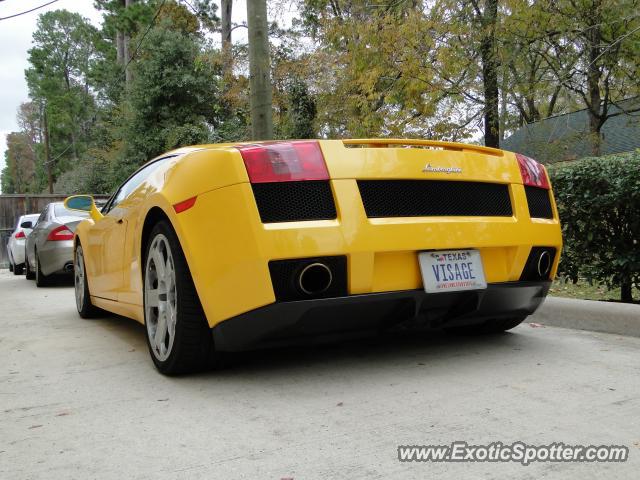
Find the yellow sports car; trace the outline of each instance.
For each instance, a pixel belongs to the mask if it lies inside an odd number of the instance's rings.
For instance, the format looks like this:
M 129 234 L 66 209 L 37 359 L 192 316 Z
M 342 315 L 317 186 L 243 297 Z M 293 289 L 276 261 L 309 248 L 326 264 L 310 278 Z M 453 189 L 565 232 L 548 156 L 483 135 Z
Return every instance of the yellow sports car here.
M 213 364 L 225 352 L 404 328 L 438 328 L 466 332 L 497 332 L 515 327 L 542 303 L 556 270 L 562 241 L 558 215 L 546 170 L 532 158 L 500 150 L 465 144 L 419 140 L 364 139 L 356 140 L 283 141 L 195 146 L 172 151 L 145 164 L 125 181 L 99 212 L 90 196 L 68 197 L 66 208 L 89 211 L 91 217 L 78 225 L 74 243 L 76 305 L 82 318 L 92 316 L 98 307 L 145 323 L 151 358 L 165 375 L 191 371 Z

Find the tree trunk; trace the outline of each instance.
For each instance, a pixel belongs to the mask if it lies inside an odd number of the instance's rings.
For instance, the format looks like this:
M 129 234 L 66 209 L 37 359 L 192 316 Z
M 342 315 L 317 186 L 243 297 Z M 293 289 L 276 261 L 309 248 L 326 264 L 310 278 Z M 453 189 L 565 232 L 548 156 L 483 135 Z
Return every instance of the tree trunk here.
M 484 95 L 484 129 L 485 145 L 490 147 L 499 148 L 500 123 L 499 114 L 498 68 L 499 64 L 496 54 L 496 45 L 495 30 L 497 19 L 497 12 L 498 0 L 485 0 L 485 7 L 481 22 L 484 31 L 480 47 Z
M 500 114 L 499 137 L 499 142 L 502 143 L 503 142 L 505 133 L 507 116 L 508 94 L 508 71 L 505 69 L 503 72 L 502 80 L 502 84 L 500 90 Z
M 125 32 L 123 35 L 123 60 L 125 67 L 125 85 L 126 87 L 130 86 L 133 78 L 132 76 L 131 67 L 130 63 L 132 58 L 131 46 L 130 43 L 131 43 L 130 32 Z M 125 9 L 127 8 L 135 2 L 135 0 L 125 0 Z
M 630 279 L 626 278 L 621 281 L 621 301 L 627 303 L 633 303 L 632 288 L 632 284 Z
M 588 61 L 587 80 L 587 93 L 589 100 L 588 110 L 590 135 L 592 144 L 592 152 L 594 156 L 599 156 L 601 149 L 601 138 L 600 136 L 603 116 L 602 111 L 602 101 L 600 89 L 600 83 L 601 71 L 597 61 L 601 54 L 601 46 L 602 38 L 601 27 L 597 22 L 600 16 L 595 14 L 593 20 L 594 25 L 589 25 L 586 35 L 589 55 Z
M 270 58 L 268 36 L 268 28 L 266 0 L 247 0 L 247 8 L 249 51 L 250 96 L 252 131 L 252 140 L 268 140 L 273 138 L 272 101 L 272 91 L 270 77 Z
M 124 33 L 120 31 L 116 31 L 116 54 L 117 64 L 124 65 Z
M 231 24 L 233 0 L 221 0 L 221 37 L 223 60 L 223 74 L 226 78 L 230 78 L 233 69 L 232 46 L 232 37 Z
M 50 154 L 49 134 L 48 121 L 47 110 L 45 105 L 43 113 L 43 127 L 44 143 L 45 161 L 47 169 L 48 183 L 49 193 L 53 195 L 53 167 Z

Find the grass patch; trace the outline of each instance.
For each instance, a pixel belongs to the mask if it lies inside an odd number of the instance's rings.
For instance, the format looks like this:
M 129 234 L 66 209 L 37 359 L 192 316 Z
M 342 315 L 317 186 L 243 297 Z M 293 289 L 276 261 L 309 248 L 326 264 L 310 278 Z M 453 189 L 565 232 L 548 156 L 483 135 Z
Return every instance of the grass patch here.
M 589 284 L 586 280 L 581 279 L 575 284 L 569 280 L 559 277 L 553 283 L 550 289 L 549 294 L 553 296 L 570 298 L 605 301 L 620 301 L 620 288 L 616 288 L 609 290 L 604 284 Z M 638 290 L 634 289 L 634 300 L 638 300 Z

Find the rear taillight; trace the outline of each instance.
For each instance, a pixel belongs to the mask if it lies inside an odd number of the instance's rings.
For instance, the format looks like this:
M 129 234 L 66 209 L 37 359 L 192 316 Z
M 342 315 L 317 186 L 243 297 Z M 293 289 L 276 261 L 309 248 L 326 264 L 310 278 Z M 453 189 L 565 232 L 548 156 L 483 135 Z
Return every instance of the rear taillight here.
M 251 183 L 266 183 L 300 181 L 325 180 L 329 179 L 327 168 L 319 145 L 317 141 L 292 141 L 288 142 L 279 142 L 242 146 L 238 147 L 243 158 L 248 175 Z
M 15 239 L 21 239 L 26 238 L 26 237 L 23 231 L 21 231 L 17 233 L 16 232 Z
M 516 152 L 516 157 L 520 168 L 522 180 L 524 185 L 532 186 L 547 189 L 551 188 L 550 187 L 545 169 L 542 164 L 531 158 Z
M 74 236 L 73 232 L 70 231 L 66 226 L 62 225 L 62 226 L 57 227 L 50 232 L 47 238 L 47 241 L 56 241 L 73 240 Z

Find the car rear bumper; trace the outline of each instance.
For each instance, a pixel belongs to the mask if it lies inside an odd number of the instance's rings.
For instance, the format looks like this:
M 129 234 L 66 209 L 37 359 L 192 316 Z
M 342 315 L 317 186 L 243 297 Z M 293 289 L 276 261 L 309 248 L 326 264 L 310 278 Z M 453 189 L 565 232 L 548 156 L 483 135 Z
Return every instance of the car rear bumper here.
M 378 293 L 420 290 L 423 284 L 418 258 L 419 251 L 431 250 L 477 249 L 481 255 L 485 277 L 488 283 L 516 282 L 520 280 L 533 246 L 554 247 L 559 254 L 562 243 L 558 219 L 530 219 L 523 185 L 510 185 L 514 215 L 509 217 L 448 217 L 368 218 L 364 209 L 356 180 L 340 179 L 330 181 L 338 214 L 337 219 L 275 223 L 262 223 L 250 184 L 242 183 L 222 188 L 200 195 L 194 207 L 178 215 L 175 225 L 210 327 L 226 320 L 277 302 L 270 265 L 274 261 L 335 256 L 346 256 L 346 293 L 352 296 Z M 549 278 L 554 278 L 559 258 L 557 254 Z
M 42 247 L 38 249 L 38 257 L 40 261 L 42 273 L 48 275 L 59 273 L 70 273 L 73 271 L 69 267 L 73 262 L 73 240 L 67 240 L 63 241 L 54 241 L 56 242 L 47 241 Z
M 25 261 L 25 243 L 24 239 L 15 240 L 15 239 L 9 243 L 9 248 L 14 265 L 18 266 L 22 266 Z
M 542 303 L 550 287 L 551 281 L 535 282 L 510 282 L 489 284 L 486 290 L 428 294 L 421 290 L 410 290 L 345 296 L 341 297 L 276 303 L 256 309 L 221 322 L 211 329 L 216 349 L 220 351 L 239 351 L 301 343 L 315 343 L 393 329 L 433 329 L 443 327 L 468 325 L 492 319 L 520 317 L 532 314 Z

